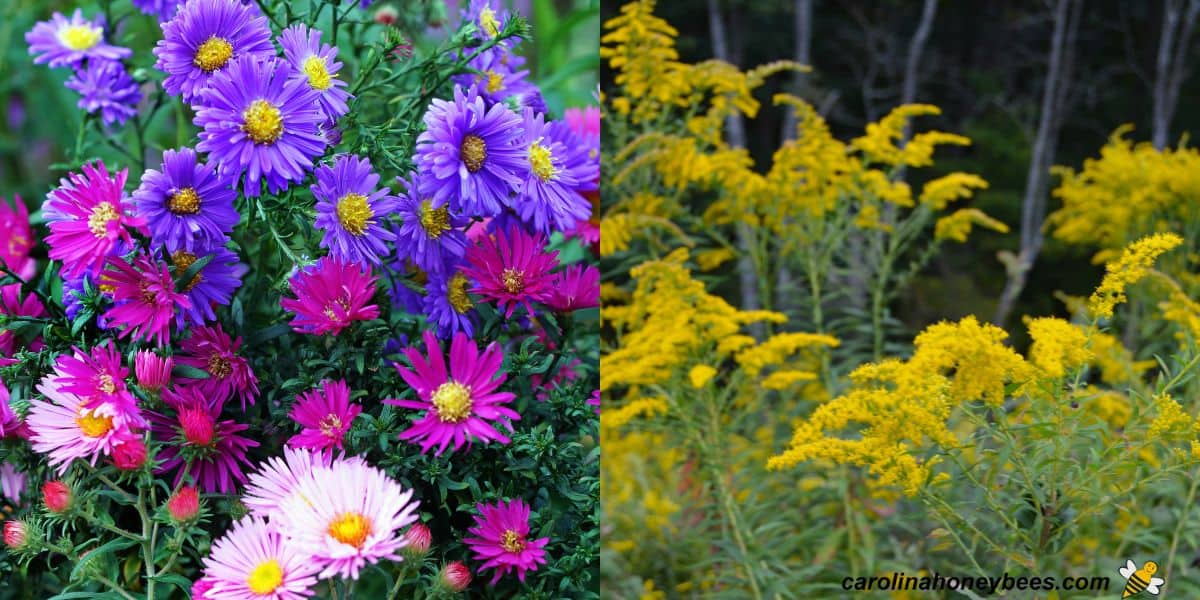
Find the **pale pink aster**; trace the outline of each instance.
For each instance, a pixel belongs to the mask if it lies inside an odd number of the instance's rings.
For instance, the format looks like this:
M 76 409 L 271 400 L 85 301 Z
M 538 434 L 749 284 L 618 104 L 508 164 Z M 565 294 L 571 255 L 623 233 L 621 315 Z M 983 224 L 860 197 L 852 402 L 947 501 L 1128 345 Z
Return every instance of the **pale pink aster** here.
M 360 264 L 343 262 L 329 257 L 323 257 L 314 265 L 299 271 L 289 280 L 289 285 L 296 298 L 285 298 L 281 300 L 281 307 L 296 314 L 290 324 L 296 332 L 317 335 L 331 333 L 336 335 L 355 321 L 364 321 L 377 318 L 381 314 L 377 305 L 368 304 L 375 292 L 376 278 Z
M 196 327 L 189 338 L 179 343 L 180 353 L 176 357 L 179 364 L 194 367 L 209 373 L 209 378 L 197 380 L 180 378 L 182 384 L 197 386 L 205 396 L 225 398 L 237 392 L 243 411 L 248 403 L 253 405 L 259 390 L 257 385 L 258 381 L 246 358 L 238 354 L 242 343 L 242 336 L 232 340 L 218 323 L 215 327 Z
M 171 373 L 174 362 L 172 357 L 162 357 L 150 350 L 139 350 L 135 356 L 135 373 L 138 385 L 144 389 L 156 392 L 167 386 L 171 381 Z
M 287 499 L 273 524 L 290 535 L 300 551 L 311 556 L 313 561 L 322 567 L 319 578 L 339 576 L 356 580 L 362 568 L 383 560 L 402 561 L 399 551 L 408 543 L 401 530 L 417 520 L 417 502 L 412 500 L 412 490 L 408 490 L 379 470 L 359 461 L 336 460 L 328 467 L 315 467 L 310 476 L 301 481 L 295 493 Z
M 426 411 L 424 416 L 399 435 L 400 439 L 420 443 L 423 453 L 438 445 L 437 455 L 441 455 L 453 441 L 455 452 L 473 439 L 509 443 L 509 439 L 488 422 L 501 422 L 511 430 L 510 421 L 520 420 L 519 414 L 504 405 L 516 398 L 513 393 L 496 391 L 507 377 L 500 369 L 503 359 L 503 351 L 495 341 L 481 353 L 473 340 L 460 332 L 453 337 L 449 354 L 450 364 L 448 369 L 434 332 L 426 330 L 423 335 L 429 359 L 423 358 L 416 348 L 410 347 L 403 350 L 412 365 L 412 370 L 394 364 L 403 379 L 416 391 L 419 400 L 385 399 L 386 404 Z
M 463 540 L 475 554 L 474 559 L 484 562 L 479 571 L 494 569 L 494 574 L 490 584 L 494 585 L 501 577 L 513 571 L 517 572 L 519 581 L 524 582 L 527 571 L 537 570 L 539 564 L 546 564 L 544 549 L 550 538 L 528 540 L 530 507 L 519 498 L 506 503 L 502 501 L 492 505 L 478 504 L 479 515 L 475 516 L 476 526 L 467 531 L 473 536 Z
M 242 500 L 251 513 L 266 518 L 275 518 L 282 506 L 298 490 L 300 482 L 310 477 L 314 468 L 330 466 L 333 454 L 313 452 L 304 448 L 285 447 L 283 456 L 271 457 L 259 464 L 258 470 L 250 474 Z
M 175 284 L 166 264 L 152 259 L 146 255 L 141 255 L 131 264 L 122 259 L 109 260 L 108 268 L 102 275 L 102 285 L 112 285 L 114 304 L 104 315 L 110 327 L 121 327 L 120 339 L 132 334 L 134 340 L 157 340 L 158 345 L 166 345 L 176 308 L 188 308 L 192 305 L 185 294 L 176 291 Z
M 195 386 L 184 386 L 163 392 L 163 401 L 176 412 L 174 416 L 151 413 L 150 417 L 156 437 L 163 442 L 157 457 L 161 462 L 155 472 L 159 474 L 177 470 L 173 485 L 177 487 L 187 474 L 206 493 L 232 493 L 238 484 L 247 482 L 242 465 L 250 466 L 245 453 L 250 448 L 257 447 L 260 443 L 237 434 L 250 428 L 231 420 L 219 420 L 225 398 L 208 398 Z
M 123 191 L 128 171 L 123 170 L 111 177 L 102 161 L 82 166 L 82 174 L 72 173 L 60 182 L 60 187 L 50 192 L 43 206 L 43 213 L 51 233 L 45 240 L 49 248 L 49 258 L 63 261 L 63 276 L 73 280 L 88 270 L 98 272 L 119 241 L 134 245 L 129 229 L 144 227 L 145 220 L 134 215 L 134 204 Z
M 102 403 L 90 409 L 83 408 L 84 399 L 62 389 L 64 385 L 59 375 L 46 375 L 37 387 L 47 400 L 33 400 L 26 421 L 32 432 L 32 446 L 35 451 L 47 455 L 50 465 L 57 468 L 58 475 L 65 474 L 74 458 L 86 459 L 94 466 L 99 456 L 110 454 L 129 432 L 129 423 L 124 412 L 107 403 Z
M 292 600 L 310 597 L 317 580 L 313 575 L 319 567 L 274 527 L 258 517 L 247 515 L 234 524 L 223 537 L 215 542 L 208 557 L 204 559 L 204 579 L 212 584 L 203 595 L 210 600 Z
M 24 472 L 18 470 L 16 466 L 9 462 L 0 462 L 0 495 L 15 503 L 20 501 L 21 495 L 26 486 L 27 478 Z
M 302 427 L 301 432 L 290 438 L 287 443 L 292 446 L 318 450 L 326 450 L 335 447 L 342 450 L 344 435 L 351 428 L 352 421 L 363 411 L 360 406 L 349 401 L 350 389 L 344 380 L 324 380 L 320 388 L 299 394 L 289 416 Z

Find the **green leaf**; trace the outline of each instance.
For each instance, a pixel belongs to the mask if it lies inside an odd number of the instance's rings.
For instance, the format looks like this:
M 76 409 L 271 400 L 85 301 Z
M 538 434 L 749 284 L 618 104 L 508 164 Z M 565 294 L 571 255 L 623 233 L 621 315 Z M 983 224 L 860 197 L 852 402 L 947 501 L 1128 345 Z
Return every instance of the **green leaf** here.
M 175 287 L 177 292 L 183 293 L 186 287 L 205 266 L 213 259 L 215 255 L 208 255 L 198 259 L 194 262 L 184 271 L 182 275 L 177 275 Z
M 286 324 L 276 324 L 253 332 L 246 337 L 246 347 L 252 347 L 261 343 L 281 336 L 287 333 L 291 330 L 290 326 Z
M 72 323 L 71 330 L 71 336 L 78 336 L 79 333 L 86 325 L 94 315 L 93 310 L 89 308 L 85 308 L 81 310 Z
M 193 379 L 206 379 L 210 377 L 209 373 L 201 369 L 188 365 L 176 364 L 172 370 L 172 376 Z
M 86 567 L 98 558 L 105 555 L 134 546 L 137 542 L 123 537 L 112 540 L 92 550 L 85 555 L 81 557 L 72 570 L 69 577 L 70 581 L 76 581 Z
M 185 593 L 190 593 L 192 585 L 192 581 L 182 575 L 175 573 L 158 574 L 152 578 L 154 581 L 170 584 L 175 586 Z

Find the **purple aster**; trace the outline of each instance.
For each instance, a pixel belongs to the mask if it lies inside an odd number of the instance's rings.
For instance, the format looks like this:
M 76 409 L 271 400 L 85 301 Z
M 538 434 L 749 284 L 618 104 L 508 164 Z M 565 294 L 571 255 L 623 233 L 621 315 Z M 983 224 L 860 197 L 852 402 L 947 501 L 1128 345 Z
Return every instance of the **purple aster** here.
M 289 79 L 290 70 L 286 63 L 274 57 L 262 60 L 245 54 L 214 75 L 208 88 L 201 93 L 201 106 L 193 122 L 202 129 L 197 150 L 209 154 L 209 160 L 219 165 L 219 174 L 231 180 L 240 179 L 244 173 L 243 192 L 248 196 L 257 198 L 264 178 L 272 194 L 285 189 L 288 183 L 302 180 L 311 169 L 313 159 L 324 152 L 326 141 L 318 132 L 324 118 L 317 101 L 317 93 L 301 80 Z M 196 3 L 209 0 L 194 0 L 181 11 L 181 15 Z
M 508 204 L 534 231 L 547 234 L 555 230 L 564 231 L 572 229 L 577 221 L 585 221 L 591 216 L 591 204 L 581 193 L 596 189 L 596 181 L 599 175 L 599 161 L 590 157 L 588 145 L 575 134 L 567 123 L 560 121 L 544 122 L 544 116 L 526 108 L 524 116 L 524 135 L 519 143 L 526 158 L 523 171 L 524 181 L 519 194 L 511 199 Z
M 181 95 L 184 101 L 190 103 L 199 98 L 201 91 L 209 86 L 214 75 L 225 70 L 231 63 L 245 57 L 273 58 L 276 54 L 267 20 L 253 4 L 245 5 L 238 0 L 190 0 L 182 6 L 170 21 L 162 24 L 163 39 L 159 41 L 153 51 L 157 59 L 155 67 L 167 74 L 162 86 L 170 95 Z
M 399 214 L 402 220 L 396 228 L 396 247 L 399 255 L 410 259 L 421 269 L 431 274 L 444 272 L 447 261 L 457 262 L 464 254 L 468 243 L 464 229 L 469 223 L 469 218 L 453 214 L 448 206 L 435 207 L 429 195 L 422 192 L 423 181 L 413 173 L 407 180 L 400 180 L 406 185 L 406 192 L 399 197 Z
M 233 294 L 241 284 L 241 279 L 249 269 L 240 262 L 237 254 L 223 247 L 217 247 L 212 251 L 200 256 L 181 250 L 174 251 L 170 256 L 177 278 L 201 257 L 212 255 L 212 259 L 200 269 L 197 273 L 185 286 L 183 291 L 191 303 L 190 307 L 181 309 L 177 314 L 177 328 L 182 331 L 189 322 L 195 325 L 203 325 L 208 321 L 215 320 L 214 306 L 227 305 L 231 302 Z
M 516 144 L 523 132 L 521 118 L 501 103 L 489 107 L 473 88 L 465 92 L 456 85 L 453 102 L 435 98 L 424 117 L 426 131 L 420 135 L 414 160 L 424 176 L 437 206 L 449 203 L 451 210 L 467 216 L 492 216 L 501 211 L 501 205 L 522 181 L 520 174 L 525 170 L 523 149 Z
M 493 6 L 493 0 L 472 0 L 462 14 L 463 22 L 469 22 L 475 25 L 483 37 L 487 39 L 495 38 L 504 28 L 511 16 L 508 10 L 499 7 L 503 2 L 497 3 L 499 6 Z M 515 44 L 521 42 L 520 38 L 511 38 L 501 44 Z
M 343 65 L 337 59 L 338 49 L 328 44 L 320 44 L 321 31 L 308 29 L 304 24 L 297 23 L 283 31 L 280 38 L 285 57 L 292 68 L 292 78 L 302 80 L 319 95 L 320 106 L 328 121 L 335 121 L 349 111 L 347 102 L 351 97 L 345 89 L 348 83 L 336 77 Z
M 473 283 L 461 270 L 454 269 L 446 274 L 431 275 L 427 287 L 427 294 L 424 298 L 424 311 L 430 323 L 435 325 L 438 336 L 443 339 L 448 339 L 455 333 L 460 331 L 469 336 L 473 336 L 475 316 L 474 302 L 469 293 Z
M 420 288 L 427 278 L 423 271 L 413 268 L 410 261 L 399 260 L 394 262 L 390 269 L 384 269 L 388 276 L 388 289 L 392 306 L 398 310 L 412 314 L 419 314 L 423 312 L 424 295 Z M 409 274 L 410 268 L 415 269 L 415 274 Z
M 140 187 L 133 193 L 139 215 L 146 217 L 154 246 L 165 246 L 169 252 L 184 250 L 195 253 L 222 246 L 240 218 L 234 207 L 235 192 L 226 181 L 217 176 L 214 164 L 198 162 L 196 151 L 187 147 L 163 152 L 162 171 L 150 169 L 143 174 Z
M 525 79 L 529 74 L 529 70 L 516 70 L 525 63 L 524 58 L 510 53 L 507 48 L 500 46 L 484 52 L 469 62 L 467 66 L 476 72 L 454 76 L 455 83 L 464 87 L 475 87 L 480 95 L 489 103 L 502 102 L 514 94 L 524 95 L 531 89 L 536 89 L 534 85 Z
M 89 60 L 87 66 L 76 70 L 75 75 L 64 84 L 81 95 L 78 106 L 90 113 L 100 112 L 104 123 L 108 125 L 115 123 L 122 124 L 137 113 L 137 105 L 142 96 L 137 84 L 131 77 L 120 62 L 103 60 Z
M 388 254 L 387 242 L 396 238 L 386 227 L 387 216 L 398 209 L 398 200 L 390 194 L 390 188 L 375 189 L 381 177 L 374 172 L 368 159 L 352 155 L 338 155 L 332 165 L 322 165 L 315 170 L 316 183 L 310 187 L 317 200 L 315 226 L 325 232 L 320 246 L 328 248 L 332 257 L 349 262 L 367 262 L 380 265 L 380 256 Z
M 109 45 L 104 39 L 105 22 L 103 16 L 98 15 L 89 20 L 84 18 L 80 9 L 76 9 L 70 21 L 60 13 L 55 12 L 51 20 L 37 23 L 32 30 L 26 33 L 25 38 L 29 46 L 29 53 L 37 55 L 33 61 L 37 64 L 48 63 L 50 67 L 68 66 L 77 67 L 86 59 L 117 61 L 132 55 L 131 49 Z
M 174 17 L 178 9 L 187 0 L 132 0 L 133 5 L 145 14 L 155 16 L 161 21 L 168 21 Z

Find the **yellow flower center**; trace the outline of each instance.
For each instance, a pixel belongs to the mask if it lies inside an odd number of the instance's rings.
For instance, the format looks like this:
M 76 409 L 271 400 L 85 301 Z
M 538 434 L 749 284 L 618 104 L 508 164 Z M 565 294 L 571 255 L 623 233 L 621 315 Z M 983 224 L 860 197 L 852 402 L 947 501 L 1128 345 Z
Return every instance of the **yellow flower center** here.
M 448 208 L 444 206 L 439 208 L 432 208 L 430 200 L 424 200 L 421 205 L 420 212 L 420 222 L 423 228 L 431 239 L 437 239 L 446 231 L 450 229 Z
M 186 187 L 179 190 L 168 199 L 167 207 L 170 212 L 177 215 L 193 215 L 200 212 L 200 199 L 194 188 L 190 187 Z
M 549 182 L 557 172 L 553 164 L 551 152 L 549 148 L 541 145 L 541 138 L 530 145 L 528 153 L 528 159 L 532 169 L 537 176 L 544 182 Z
M 57 35 L 59 42 L 69 49 L 76 51 L 81 51 L 90 49 L 97 45 L 102 39 L 103 33 L 101 28 L 85 24 L 71 25 L 64 28 L 60 29 Z
M 284 129 L 280 110 L 269 102 L 262 99 L 253 101 L 250 106 L 243 114 L 244 122 L 243 129 L 249 138 L 256 143 L 268 145 L 277 141 L 282 134 Z
M 320 419 L 318 423 L 319 429 L 324 436 L 332 438 L 337 437 L 337 431 L 341 429 L 342 425 L 342 422 L 339 416 L 331 413 Z
M 340 542 L 361 549 L 366 539 L 370 535 L 372 524 L 369 518 L 357 512 L 347 512 L 331 522 L 328 528 L 328 534 Z
M 438 387 L 432 395 L 432 401 L 440 421 L 448 423 L 458 423 L 466 420 L 471 413 L 473 402 L 469 388 L 459 383 L 452 381 L 448 381 Z
M 489 94 L 496 94 L 504 85 L 504 76 L 492 70 L 489 70 L 484 73 L 487 79 L 486 89 Z
M 315 90 L 322 91 L 329 89 L 332 85 L 332 77 L 327 67 L 325 60 L 319 56 L 314 55 L 307 58 L 303 64 L 303 70 L 308 79 L 311 88 Z
M 233 47 L 228 40 L 213 35 L 197 48 L 193 61 L 194 65 L 206 72 L 210 73 L 223 67 L 233 56 Z
M 524 290 L 524 272 L 509 268 L 502 271 L 502 278 L 506 290 L 511 294 L 517 294 Z
M 283 583 L 283 572 L 277 560 L 271 559 L 254 568 L 251 572 L 246 581 L 248 587 L 253 594 L 265 595 L 273 592 Z
M 482 168 L 487 155 L 487 150 L 486 145 L 483 139 L 473 134 L 467 134 L 463 139 L 460 148 L 460 154 L 462 162 L 466 165 L 469 172 L 473 173 L 477 172 Z
M 111 394 L 115 391 L 116 387 L 115 383 L 111 375 L 107 374 L 101 374 L 99 378 L 99 385 L 97 386 L 100 391 L 106 394 Z
M 172 260 L 177 274 L 183 274 L 191 265 L 195 263 L 198 257 L 195 255 L 182 250 L 178 250 L 171 255 Z M 185 287 L 183 291 L 190 291 L 202 281 L 201 273 L 197 272 Z
M 218 379 L 226 377 L 232 373 L 231 363 L 220 354 L 213 352 L 207 361 L 206 370 L 212 377 Z
M 506 551 L 512 553 L 520 553 L 526 548 L 526 542 L 524 537 L 513 530 L 507 530 L 502 534 L 501 547 Z
M 467 286 L 469 282 L 466 276 L 461 273 L 456 273 L 450 280 L 447 287 L 448 289 L 447 295 L 450 303 L 454 310 L 460 314 L 464 314 L 473 307 L 473 303 L 470 298 L 467 292 Z
M 113 429 L 112 418 L 108 416 L 98 415 L 93 412 L 80 410 L 75 420 L 79 428 L 86 437 L 95 438 L 103 436 Z
M 479 19 L 479 23 L 484 32 L 490 37 L 496 37 L 499 33 L 499 23 L 496 17 L 494 10 L 489 7 L 485 7 L 480 13 Z
M 368 198 L 362 194 L 350 193 L 339 199 L 336 208 L 337 217 L 342 226 L 350 233 L 357 236 L 363 235 L 374 214 L 368 203 Z
M 88 220 L 88 226 L 91 232 L 98 238 L 104 238 L 107 234 L 107 226 L 109 222 L 119 219 L 119 216 L 114 205 L 109 202 L 102 202 L 93 208 Z

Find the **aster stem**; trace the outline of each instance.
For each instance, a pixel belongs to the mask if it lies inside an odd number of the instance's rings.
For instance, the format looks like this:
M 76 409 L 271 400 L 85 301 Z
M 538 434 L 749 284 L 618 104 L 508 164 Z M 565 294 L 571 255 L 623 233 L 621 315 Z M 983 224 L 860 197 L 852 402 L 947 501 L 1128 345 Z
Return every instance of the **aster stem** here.
M 263 14 L 268 17 L 273 26 L 278 30 L 282 30 L 284 28 L 275 18 L 274 14 L 268 8 L 265 0 L 256 0 Z
M 105 585 L 122 597 L 128 600 L 136 600 L 135 598 L 110 579 L 98 574 L 94 576 L 96 580 Z M 147 598 L 151 598 L 153 596 L 147 596 Z
M 395 600 L 399 597 L 399 593 L 402 585 L 406 580 L 410 569 L 410 561 L 405 561 L 400 563 L 400 569 L 397 575 L 395 582 L 387 596 L 388 600 Z

